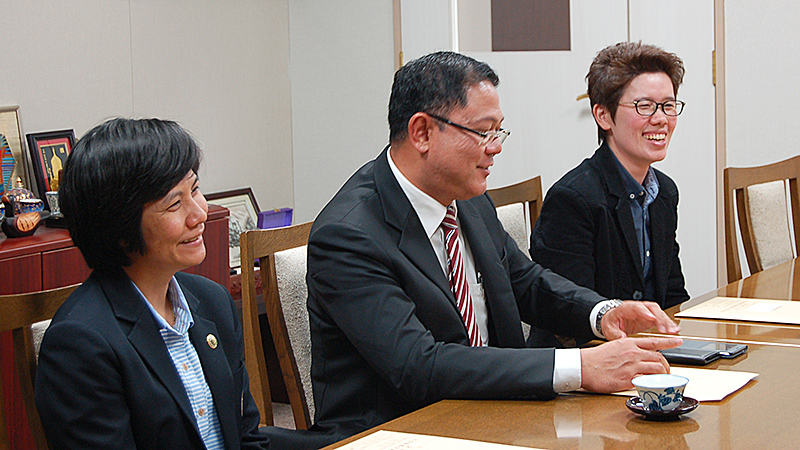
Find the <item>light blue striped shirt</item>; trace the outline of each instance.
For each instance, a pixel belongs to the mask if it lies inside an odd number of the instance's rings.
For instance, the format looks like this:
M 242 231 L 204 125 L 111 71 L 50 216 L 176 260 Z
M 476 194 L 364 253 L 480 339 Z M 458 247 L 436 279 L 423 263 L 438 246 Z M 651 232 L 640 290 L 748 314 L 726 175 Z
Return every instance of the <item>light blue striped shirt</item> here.
M 224 450 L 224 443 L 222 437 L 221 429 L 210 389 L 206 381 L 198 355 L 189 338 L 188 330 L 195 324 L 184 295 L 177 282 L 173 276 L 170 283 L 167 295 L 172 304 L 175 317 L 175 327 L 171 326 L 153 307 L 133 282 L 133 284 L 145 302 L 158 325 L 160 333 L 183 384 L 190 402 L 199 431 L 207 450 Z

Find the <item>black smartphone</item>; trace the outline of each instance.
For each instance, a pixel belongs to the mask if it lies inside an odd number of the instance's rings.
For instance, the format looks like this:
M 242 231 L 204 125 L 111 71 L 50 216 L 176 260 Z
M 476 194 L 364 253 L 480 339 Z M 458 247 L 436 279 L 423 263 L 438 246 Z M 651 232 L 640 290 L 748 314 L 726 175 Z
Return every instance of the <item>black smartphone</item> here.
M 748 348 L 747 345 L 727 343 L 711 341 L 704 341 L 688 340 L 684 339 L 683 345 L 672 349 L 660 350 L 669 363 L 693 365 L 705 365 L 718 359 L 723 358 L 727 359 L 734 358 L 746 352 Z

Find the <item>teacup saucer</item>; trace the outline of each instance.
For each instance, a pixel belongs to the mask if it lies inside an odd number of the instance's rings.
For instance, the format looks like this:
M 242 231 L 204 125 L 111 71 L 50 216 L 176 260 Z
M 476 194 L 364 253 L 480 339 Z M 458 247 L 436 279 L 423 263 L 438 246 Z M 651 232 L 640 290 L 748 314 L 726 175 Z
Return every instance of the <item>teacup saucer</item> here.
M 643 415 L 646 419 L 659 421 L 674 420 L 680 416 L 696 409 L 699 403 L 696 399 L 684 396 L 680 405 L 675 409 L 668 411 L 658 411 L 646 409 L 642 400 L 638 397 L 632 397 L 627 400 L 626 403 L 627 408 L 633 412 Z

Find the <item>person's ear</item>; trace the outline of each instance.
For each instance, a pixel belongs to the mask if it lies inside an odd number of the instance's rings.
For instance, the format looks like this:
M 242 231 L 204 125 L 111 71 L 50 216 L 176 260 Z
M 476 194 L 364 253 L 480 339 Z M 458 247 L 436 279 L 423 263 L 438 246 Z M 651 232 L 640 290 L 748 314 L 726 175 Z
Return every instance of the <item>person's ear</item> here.
M 436 125 L 433 120 L 428 114 L 421 112 L 417 112 L 409 119 L 408 126 L 408 142 L 420 153 L 425 153 L 430 149 L 432 132 L 432 127 Z
M 604 105 L 595 104 L 592 108 L 592 112 L 596 122 L 604 131 L 609 131 L 614 123 L 613 117 L 608 109 Z

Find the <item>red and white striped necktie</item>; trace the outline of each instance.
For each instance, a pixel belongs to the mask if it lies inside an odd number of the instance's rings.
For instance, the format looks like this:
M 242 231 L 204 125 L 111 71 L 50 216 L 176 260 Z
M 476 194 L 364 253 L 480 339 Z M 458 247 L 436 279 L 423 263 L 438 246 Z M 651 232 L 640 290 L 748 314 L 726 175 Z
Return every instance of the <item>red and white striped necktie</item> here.
M 483 345 L 478 326 L 469 289 L 462 253 L 460 247 L 458 226 L 456 219 L 456 212 L 454 206 L 450 205 L 441 226 L 445 234 L 445 241 L 448 265 L 450 286 L 457 300 L 457 305 L 466 326 L 470 340 L 470 346 L 477 347 Z

